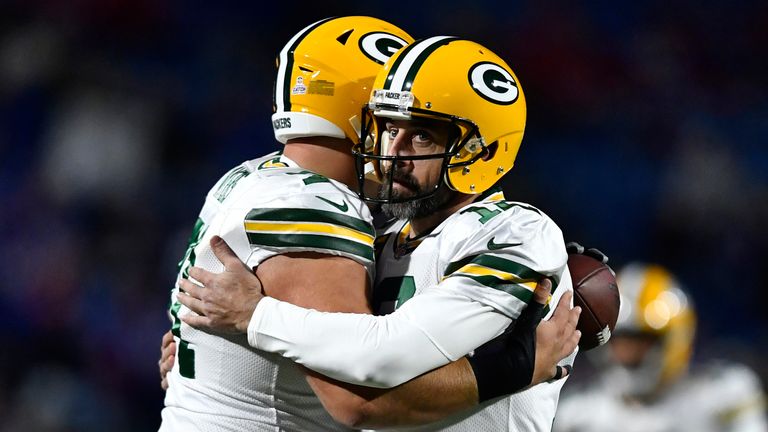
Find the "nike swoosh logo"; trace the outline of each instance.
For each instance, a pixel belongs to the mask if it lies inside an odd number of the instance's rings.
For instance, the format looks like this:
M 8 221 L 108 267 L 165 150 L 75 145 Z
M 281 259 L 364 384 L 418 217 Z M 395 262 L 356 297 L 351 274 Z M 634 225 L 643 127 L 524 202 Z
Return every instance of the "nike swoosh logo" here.
M 496 250 L 505 248 L 510 247 L 518 246 L 522 244 L 522 242 L 518 243 L 495 243 L 494 241 L 495 237 L 492 237 L 487 244 L 487 248 L 490 250 Z
M 346 212 L 348 209 L 348 205 L 346 201 L 342 201 L 342 204 L 338 204 L 334 202 L 319 196 L 315 197 L 331 205 L 336 208 L 342 212 Z

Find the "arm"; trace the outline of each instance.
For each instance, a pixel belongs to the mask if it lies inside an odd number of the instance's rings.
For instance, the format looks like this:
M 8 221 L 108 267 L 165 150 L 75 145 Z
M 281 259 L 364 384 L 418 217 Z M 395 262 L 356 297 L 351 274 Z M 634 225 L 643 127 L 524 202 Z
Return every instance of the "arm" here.
M 395 386 L 436 367 L 458 359 L 500 334 L 525 309 L 537 281 L 550 277 L 555 287 L 554 301 L 571 289 L 569 278 L 563 276 L 567 257 L 563 245 L 561 232 L 547 217 L 536 210 L 511 205 L 508 212 L 496 211 L 494 220 L 483 226 L 474 212 L 468 212 L 454 223 L 470 231 L 469 237 L 460 238 L 444 237 L 440 247 L 440 261 L 448 264 L 441 270 L 442 278 L 429 288 L 409 300 L 390 315 L 378 317 L 346 314 L 329 314 L 306 310 L 267 298 L 260 303 L 253 314 L 248 330 L 251 345 L 264 350 L 278 353 L 333 378 L 357 384 L 384 387 Z M 491 248 L 491 244 L 512 245 Z
M 339 310 L 347 312 L 369 311 L 365 287 L 368 279 L 362 266 L 347 258 L 327 256 L 319 259 L 309 259 L 307 253 L 274 256 L 261 264 L 256 278 L 223 241 L 214 236 L 210 245 L 227 269 L 220 277 L 195 267 L 190 270 L 190 276 L 212 289 L 204 289 L 183 278 L 180 283 L 179 301 L 201 316 L 187 315 L 180 318 L 189 325 L 227 331 L 243 332 L 248 327 L 249 342 L 256 348 L 281 354 L 332 378 L 355 384 L 377 387 L 393 387 L 431 370 L 457 360 L 473 349 L 502 332 L 510 323 L 509 318 L 463 296 L 446 293 L 423 294 L 412 299 L 392 315 L 381 317 L 360 313 L 331 313 L 322 311 Z M 270 293 L 297 302 L 301 306 L 261 295 L 260 277 L 268 281 Z M 472 329 L 462 338 L 454 338 L 453 324 Z M 475 344 L 474 339 L 479 333 L 482 338 Z M 307 309 L 300 306 L 316 307 L 321 310 Z M 229 321 L 236 322 L 232 327 L 226 327 Z
M 432 371 L 397 387 L 390 389 L 384 389 L 352 385 L 331 379 L 307 369 L 308 381 L 328 412 L 338 421 L 350 427 L 361 428 L 403 427 L 433 422 L 451 414 L 478 404 L 478 392 L 472 370 L 467 360 L 464 358 Z
M 210 246 L 225 266 L 225 271 L 215 280 L 200 269 L 192 268 L 191 275 L 211 289 L 203 289 L 186 280 L 182 281 L 182 286 L 189 294 L 181 294 L 180 301 L 204 316 L 187 315 L 181 318 L 187 323 L 197 326 L 210 324 L 211 317 L 204 312 L 215 310 L 214 317 L 223 310 L 220 306 L 227 302 L 224 308 L 244 315 L 244 311 L 253 311 L 253 298 L 258 298 L 262 283 L 267 294 L 308 307 L 313 307 L 320 310 L 370 313 L 366 293 L 367 275 L 362 266 L 349 259 L 313 253 L 300 253 L 281 255 L 268 259 L 258 267 L 256 276 L 240 262 L 224 242 L 218 243 L 213 238 Z M 351 426 L 389 426 L 426 423 L 477 404 L 477 391 L 472 371 L 465 359 L 461 360 L 422 376 L 397 389 L 389 390 L 356 386 L 340 382 L 308 370 L 308 381 L 330 414 L 338 421 Z M 214 299 L 210 294 L 224 292 L 224 297 Z M 227 290 L 215 289 L 222 284 L 229 285 Z M 339 275 L 343 275 L 344 284 L 338 283 Z M 428 397 L 435 394 L 441 394 L 440 398 Z
M 168 389 L 168 382 L 167 375 L 171 370 L 175 362 L 176 343 L 170 330 L 163 335 L 161 342 L 161 356 L 158 364 L 161 380 L 161 387 L 164 391 Z
M 508 317 L 466 297 L 437 289 L 431 289 L 411 299 L 391 315 L 382 316 L 342 313 L 326 313 L 302 308 L 267 297 L 260 301 L 248 326 L 248 342 L 256 348 L 280 354 L 325 375 L 354 384 L 381 387 L 394 387 L 428 371 L 459 359 L 474 349 L 502 333 L 512 323 Z
M 309 381 L 328 411 L 339 421 L 356 427 L 398 426 L 434 421 L 451 413 L 478 404 L 478 392 L 472 371 L 465 358 L 433 371 L 392 390 L 375 389 L 344 384 L 310 371 Z M 282 256 L 270 259 L 259 268 L 259 277 L 271 286 L 269 292 L 303 304 L 318 303 L 325 311 L 334 308 L 356 311 L 367 308 L 367 302 L 355 306 L 346 295 L 338 295 L 338 287 L 333 279 L 325 276 L 318 281 L 302 280 L 301 272 L 317 264 L 317 270 L 329 275 L 345 269 L 347 259 L 311 259 L 307 262 L 302 256 Z M 228 257 L 226 244 L 213 245 L 214 252 L 225 265 L 225 273 L 215 275 L 192 268 L 192 275 L 211 289 L 204 290 L 184 280 L 185 287 L 193 296 L 206 299 L 206 304 L 215 309 L 222 299 L 211 298 L 211 294 L 224 292 L 230 303 L 224 310 L 248 310 L 248 297 L 257 297 L 261 287 L 258 279 L 232 254 Z M 536 369 L 548 370 L 544 375 L 540 373 L 534 376 L 552 377 L 555 363 L 573 350 L 575 340 L 570 347 L 562 348 L 569 339 L 545 336 L 546 344 L 536 343 Z M 291 283 L 313 283 L 313 289 L 323 288 L 337 291 L 328 296 L 316 295 L 321 291 L 310 293 L 296 289 Z M 182 318 L 194 326 L 197 321 L 211 320 L 209 316 Z M 200 306 L 185 296 L 180 300 L 195 310 Z M 549 291 L 546 287 L 538 300 L 543 303 Z M 566 312 L 561 316 L 575 322 L 575 315 Z M 564 328 L 564 321 L 551 324 L 554 329 Z M 241 297 L 233 296 L 233 291 L 241 291 Z M 545 322 L 537 330 L 537 334 L 547 326 Z M 223 289 L 221 284 L 235 288 L 231 290 Z M 440 398 L 429 397 L 440 393 Z M 359 303 L 362 298 L 353 296 Z M 354 272 L 354 266 L 347 269 Z
M 418 377 L 411 381 L 389 390 L 375 389 L 342 384 L 310 382 L 329 412 L 347 416 L 347 424 L 357 427 L 376 428 L 390 426 L 405 426 L 439 420 L 447 414 L 496 397 L 509 394 L 553 378 L 557 379 L 568 374 L 570 369 L 557 366 L 558 362 L 570 354 L 577 345 L 580 334 L 575 330 L 580 308 L 569 309 L 570 295 L 563 295 L 552 318 L 537 326 L 549 294 L 550 284 L 546 280 L 537 285 L 534 295 L 534 303 L 523 312 L 512 330 L 477 349 L 468 363 L 466 357 Z M 311 375 L 318 373 L 307 371 Z
M 341 382 L 315 372 L 307 370 L 308 381 L 328 412 L 338 421 L 348 426 L 370 428 L 408 426 L 434 422 L 450 414 L 476 405 L 480 399 L 472 367 L 467 359 L 463 358 L 431 371 L 392 389 L 381 389 L 354 385 Z M 337 274 L 344 274 L 349 286 L 364 286 L 367 278 L 359 264 L 348 265 L 350 260 L 342 258 L 324 258 L 319 254 L 292 254 L 274 257 L 261 264 L 256 272 L 267 294 L 298 305 L 326 311 L 369 313 L 369 306 L 363 290 L 340 289 Z M 539 302 L 546 303 L 550 287 L 547 283 L 539 292 Z M 550 378 L 553 374 L 548 370 L 567 353 L 558 353 L 548 366 L 546 378 Z M 573 342 L 566 352 L 570 353 L 577 342 Z M 557 309 L 564 311 L 569 308 Z M 304 289 L 298 287 L 312 287 Z

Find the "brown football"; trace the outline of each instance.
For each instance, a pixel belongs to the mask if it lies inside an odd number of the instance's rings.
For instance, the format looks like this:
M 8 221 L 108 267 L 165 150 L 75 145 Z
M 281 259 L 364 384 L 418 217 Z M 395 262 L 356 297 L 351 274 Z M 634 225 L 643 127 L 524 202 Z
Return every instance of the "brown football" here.
M 619 311 L 620 301 L 619 292 L 614 273 L 608 265 L 590 256 L 578 254 L 569 254 L 568 265 L 574 286 L 574 305 L 582 308 L 577 327 L 582 333 L 579 346 L 582 351 L 590 350 L 607 342 L 616 325 Z

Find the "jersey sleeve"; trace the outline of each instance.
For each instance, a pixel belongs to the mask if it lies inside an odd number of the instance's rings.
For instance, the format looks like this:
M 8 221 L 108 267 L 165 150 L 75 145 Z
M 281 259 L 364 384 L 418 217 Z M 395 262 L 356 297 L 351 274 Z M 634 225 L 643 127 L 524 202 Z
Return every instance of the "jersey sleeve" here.
M 430 289 L 413 298 L 391 314 L 384 316 L 343 313 L 325 313 L 299 307 L 267 297 L 258 304 L 248 328 L 248 340 L 253 347 L 282 355 L 327 376 L 343 381 L 364 386 L 388 388 L 396 386 L 426 372 L 458 359 L 499 334 L 512 322 L 509 318 L 487 306 L 461 295 L 436 289 Z
M 714 404 L 713 411 L 715 411 L 724 431 L 768 431 L 768 422 L 765 411 L 766 398 L 758 376 L 747 366 L 735 363 L 717 362 L 709 367 L 708 374 L 712 383 L 711 387 L 717 389 L 717 398 L 712 400 Z
M 495 309 L 512 319 L 516 319 L 529 302 L 538 281 L 548 277 L 552 282 L 554 296 L 550 301 L 557 300 L 562 293 L 573 288 L 567 273 L 567 255 L 561 231 L 553 221 L 536 208 L 521 204 L 501 201 L 478 203 L 462 211 L 451 229 L 458 231 L 456 235 L 444 236 L 447 242 L 440 247 L 441 258 L 445 263 L 440 288 L 466 296 Z
M 373 245 L 375 236 L 368 210 L 355 196 L 341 191 L 329 182 L 319 181 L 315 183 L 302 184 L 300 190 L 284 194 L 258 206 L 247 210 L 241 222 L 252 252 L 245 263 L 253 267 L 273 255 L 295 252 L 317 252 L 349 258 L 359 262 L 367 267 L 372 267 L 374 258 Z M 287 181 L 296 180 L 288 177 Z

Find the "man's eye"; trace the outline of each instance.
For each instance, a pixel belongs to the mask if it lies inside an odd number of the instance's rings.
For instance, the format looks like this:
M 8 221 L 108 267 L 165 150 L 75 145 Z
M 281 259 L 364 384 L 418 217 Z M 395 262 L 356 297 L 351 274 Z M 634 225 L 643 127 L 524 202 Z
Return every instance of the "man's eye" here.
M 412 136 L 414 136 L 414 140 L 422 143 L 431 141 L 432 137 L 431 136 L 428 132 L 422 131 L 418 131 Z
M 390 128 L 387 132 L 388 133 L 390 138 L 396 138 L 397 134 L 398 134 L 398 130 L 394 128 Z

